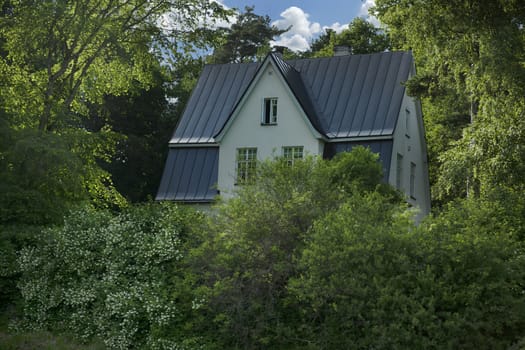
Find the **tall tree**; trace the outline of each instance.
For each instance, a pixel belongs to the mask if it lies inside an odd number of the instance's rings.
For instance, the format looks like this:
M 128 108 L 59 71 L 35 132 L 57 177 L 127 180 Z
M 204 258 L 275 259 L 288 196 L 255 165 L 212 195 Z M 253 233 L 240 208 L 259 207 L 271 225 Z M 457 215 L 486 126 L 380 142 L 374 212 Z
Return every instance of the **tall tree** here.
M 360 17 L 357 17 L 350 22 L 348 28 L 344 29 L 341 33 L 336 33 L 333 29 L 328 29 L 318 38 L 312 42 L 310 50 L 305 53 L 305 56 L 313 57 L 333 56 L 334 46 L 348 46 L 353 54 L 365 54 L 385 51 L 390 48 L 390 42 L 388 34 L 381 29 L 376 27 L 371 23 Z
M 525 185 L 520 175 L 525 154 L 521 146 L 523 142 L 523 116 L 525 111 L 521 96 L 525 93 L 525 28 L 525 7 L 522 2 L 497 0 L 487 1 L 476 0 L 472 1 L 456 0 L 446 2 L 431 0 L 407 1 L 377 0 L 375 10 L 378 18 L 388 26 L 395 48 L 413 49 L 419 74 L 408 84 L 409 92 L 422 98 L 430 145 L 431 159 L 437 160 L 439 168 L 435 167 L 433 178 L 435 185 L 433 193 L 443 200 L 468 194 L 477 195 L 495 188 L 522 191 Z
M 239 14 L 235 23 L 228 29 L 223 29 L 224 33 L 223 43 L 213 52 L 212 61 L 216 63 L 235 63 L 256 61 L 257 57 L 270 51 L 270 41 L 275 37 L 287 31 L 288 30 L 281 30 L 274 26 L 270 26 L 270 16 L 261 16 L 254 13 L 254 7 L 245 7 L 245 11 Z
M 123 140 L 109 122 L 96 129 L 88 129 L 80 117 L 89 115 L 90 107 L 127 94 L 131 96 L 138 91 L 144 91 L 156 84 L 161 60 L 168 57 L 177 59 L 188 52 L 187 47 L 202 46 L 210 37 L 210 30 L 194 30 L 201 25 L 200 18 L 222 14 L 221 7 L 207 0 L 87 0 L 27 1 L 0 0 L 0 112 L 2 133 L 8 135 L 12 142 L 0 144 L 0 175 L 3 191 L 10 200 L 0 204 L 10 214 L 3 217 L 22 222 L 24 209 L 33 208 L 45 216 L 31 221 L 40 223 L 55 222 L 57 215 L 53 215 L 53 220 L 46 219 L 48 212 L 55 213 L 55 209 L 68 207 L 68 203 L 91 199 L 104 206 L 124 203 L 123 199 L 114 189 L 110 174 L 100 167 L 100 162 L 111 161 L 112 155 Z M 28 206 L 26 202 L 47 203 L 53 207 L 35 205 Z M 178 62 L 170 61 L 172 67 Z
M 129 0 L 123 1 L 111 0 L 95 1 L 83 0 L 69 1 L 61 0 L 43 2 L 23 1 L 10 1 L 11 6 L 7 16 L 3 17 L 0 32 L 5 41 L 3 47 L 7 54 L 0 62 L 4 88 L 2 92 L 9 110 L 15 112 L 18 116 L 27 118 L 26 123 L 42 131 L 61 128 L 72 112 L 85 113 L 85 102 L 100 102 L 105 94 L 119 95 L 128 91 L 135 81 L 147 87 L 152 81 L 151 69 L 157 62 L 161 51 L 152 52 L 152 39 L 162 43 L 163 32 L 157 24 L 171 11 L 177 11 L 176 26 L 194 28 L 199 16 L 201 1 L 195 0 L 176 1 L 162 0 Z

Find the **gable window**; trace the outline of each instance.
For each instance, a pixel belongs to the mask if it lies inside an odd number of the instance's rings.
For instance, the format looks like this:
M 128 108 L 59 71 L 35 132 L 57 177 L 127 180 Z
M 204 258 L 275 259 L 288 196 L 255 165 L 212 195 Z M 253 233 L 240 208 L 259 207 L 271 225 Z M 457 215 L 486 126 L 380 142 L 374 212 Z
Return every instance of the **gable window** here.
M 237 148 L 236 167 L 236 184 L 243 184 L 252 182 L 255 178 L 256 171 L 257 155 L 257 148 Z
M 397 153 L 396 166 L 396 188 L 401 191 L 402 187 L 403 167 L 403 155 Z
M 293 146 L 291 147 L 283 147 L 283 156 L 287 162 L 289 166 L 293 166 L 296 160 L 301 159 L 303 159 L 303 146 Z
M 278 99 L 276 98 L 265 98 L 264 100 L 263 107 L 262 122 L 260 122 L 264 125 L 273 125 L 277 124 L 277 110 L 278 112 L 277 105 Z
M 416 168 L 416 164 L 412 162 L 411 161 L 410 168 L 410 197 L 414 199 L 415 199 L 415 186 Z

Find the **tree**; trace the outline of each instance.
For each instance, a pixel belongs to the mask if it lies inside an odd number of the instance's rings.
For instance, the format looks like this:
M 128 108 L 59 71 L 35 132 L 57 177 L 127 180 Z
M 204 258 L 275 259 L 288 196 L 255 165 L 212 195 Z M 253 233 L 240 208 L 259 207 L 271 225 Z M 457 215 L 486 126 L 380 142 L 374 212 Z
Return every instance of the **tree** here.
M 523 24 L 525 20 L 525 9 L 516 1 L 467 1 L 457 0 L 445 3 L 432 0 L 419 1 L 414 4 L 410 1 L 377 0 L 375 10 L 378 18 L 387 25 L 395 48 L 413 49 L 419 74 L 408 84 L 409 92 L 422 98 L 424 111 L 432 151 L 441 153 L 429 155 L 439 162 L 439 173 L 432 176 L 436 185 L 432 191 L 445 201 L 459 195 L 479 195 L 493 186 L 509 187 L 520 191 L 524 184 L 515 182 L 515 175 L 504 181 L 506 175 L 519 173 L 520 167 L 509 168 L 512 164 L 517 165 L 517 159 L 523 159 L 523 153 L 519 145 L 523 136 L 520 132 L 509 130 L 522 130 L 520 117 L 524 112 L 523 105 L 518 97 L 523 95 L 525 87 Z M 505 150 L 494 144 L 497 140 L 505 140 Z M 505 175 L 499 173 L 498 168 L 504 171 Z M 491 129 L 494 133 L 485 132 Z
M 141 0 L 70 1 L 57 1 L 36 3 L 28 1 L 10 2 L 11 8 L 7 16 L 3 17 L 0 35 L 5 41 L 3 48 L 8 54 L 0 63 L 4 86 L 2 92 L 8 111 L 23 119 L 18 125 L 38 127 L 41 131 L 61 128 L 70 123 L 71 112 L 86 114 L 85 102 L 101 102 L 104 95 L 110 94 L 117 95 L 125 93 L 138 83 L 144 88 L 152 83 L 152 72 L 160 57 L 160 48 L 152 52 L 153 43 L 163 43 L 163 32 L 158 25 L 162 16 L 172 10 L 177 11 L 177 22 L 190 30 L 195 27 L 200 11 L 196 1 L 189 0 L 180 2 L 164 0 L 151 1 Z M 9 2 L 3 1 L 4 7 Z M 182 39 L 180 34 L 177 39 Z
M 385 51 L 390 48 L 390 43 L 388 35 L 383 31 L 361 17 L 357 17 L 350 22 L 348 28 L 344 29 L 341 33 L 336 33 L 333 29 L 328 29 L 318 38 L 311 43 L 311 48 L 305 55 L 309 57 L 317 57 L 332 56 L 334 51 L 334 46 L 348 46 L 353 54 L 365 54 Z
M 164 203 L 133 206 L 115 215 L 103 210 L 84 208 L 73 212 L 66 218 L 64 227 L 55 227 L 44 232 L 35 247 L 27 247 L 21 251 L 18 262 L 22 273 L 19 284 L 23 296 L 24 314 L 19 326 L 31 329 L 47 329 L 57 332 L 70 332 L 83 341 L 96 337 L 104 342 L 109 349 L 184 348 L 191 339 L 186 335 L 184 325 L 191 313 L 192 303 L 189 283 L 183 279 L 188 243 L 192 236 L 192 227 L 197 227 L 203 217 L 195 212 Z
M 314 222 L 337 208 L 355 193 L 379 192 L 382 169 L 375 155 L 365 148 L 359 147 L 330 161 L 309 157 L 290 166 L 284 158 L 258 164 L 257 176 L 253 184 L 242 186 L 235 197 L 221 204 L 208 233 L 201 239 L 204 243 L 195 254 L 195 275 L 201 276 L 202 284 L 195 299 L 206 301 L 200 306 L 207 323 L 200 326 L 203 333 L 209 334 L 218 348 L 290 348 L 295 342 L 295 327 L 302 321 L 297 306 L 288 291 L 288 281 L 298 274 L 296 260 L 300 255 Z M 391 189 L 392 196 L 381 196 L 387 203 L 399 201 Z
M 0 177 L 8 180 L 2 183 L 7 188 L 9 208 L 40 208 L 39 213 L 59 213 L 73 202 L 92 200 L 99 206 L 120 206 L 125 201 L 115 190 L 109 173 L 99 166 L 111 161 L 115 151 L 127 141 L 117 133 L 124 130 L 105 120 L 94 128 L 88 128 L 84 118 L 101 111 L 100 105 L 119 98 L 124 100 L 168 79 L 168 66 L 160 63 L 163 54 L 172 50 L 171 59 L 189 54 L 182 49 L 201 45 L 211 36 L 205 31 L 196 33 L 191 30 L 199 25 L 198 18 L 205 14 L 212 17 L 221 12 L 220 7 L 195 0 L 173 1 L 164 0 L 152 1 L 141 0 L 63 1 L 1 1 L 0 50 L 0 98 L 3 121 L 0 125 L 12 141 L 0 150 L 4 156 L 0 160 Z M 167 20 L 172 16 L 171 30 L 160 26 L 161 18 Z M 50 206 L 27 206 L 27 201 L 34 203 L 57 203 Z M 159 104 L 165 105 L 163 93 L 156 90 Z M 105 119 L 100 115 L 95 115 L 99 121 Z M 41 200 L 28 201 L 35 196 Z M 178 62 L 169 61 L 172 67 Z M 156 152 L 147 148 L 144 152 Z M 13 214 L 15 209 L 6 209 Z
M 270 20 L 269 16 L 261 16 L 254 13 L 254 7 L 246 6 L 244 12 L 240 13 L 235 23 L 228 29 L 223 29 L 224 33 L 224 38 L 222 44 L 216 48 L 211 58 L 214 63 L 239 63 L 255 61 L 259 57 L 270 51 L 269 42 L 276 36 L 280 35 L 288 30 L 280 30 L 274 26 L 270 26 Z
M 340 349 L 344 348 L 365 349 L 441 349 L 446 348 L 483 349 L 508 348 L 523 336 L 525 300 L 522 295 L 522 284 L 525 279 L 523 245 L 507 232 L 509 228 L 497 214 L 503 209 L 488 202 L 482 205 L 475 201 L 459 202 L 452 205 L 439 217 L 429 219 L 418 228 L 414 227 L 400 207 L 388 204 L 375 193 L 364 195 L 354 195 L 344 204 L 315 223 L 298 263 L 300 273 L 293 277 L 289 284 L 290 293 L 299 300 L 304 317 L 297 337 L 314 349 Z

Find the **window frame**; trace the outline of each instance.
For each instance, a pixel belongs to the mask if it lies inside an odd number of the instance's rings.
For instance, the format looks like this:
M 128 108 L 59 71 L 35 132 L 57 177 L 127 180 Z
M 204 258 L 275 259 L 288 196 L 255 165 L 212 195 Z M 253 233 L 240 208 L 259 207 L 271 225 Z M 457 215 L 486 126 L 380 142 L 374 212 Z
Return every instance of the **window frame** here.
M 399 190 L 403 190 L 403 180 L 402 182 L 403 174 L 403 155 L 399 153 L 397 153 L 396 162 L 396 188 Z
M 262 100 L 263 102 L 261 120 L 261 125 L 277 125 L 278 111 L 278 97 L 267 97 Z
M 282 149 L 282 156 L 290 166 L 294 165 L 296 160 L 300 159 L 304 159 L 304 146 L 283 146 Z
M 236 163 L 235 176 L 235 185 L 240 185 L 253 183 L 255 179 L 256 174 L 257 162 L 257 147 L 242 147 L 236 149 L 236 158 L 235 165 Z
M 415 194 L 415 190 L 416 170 L 416 165 L 414 162 L 410 162 L 410 185 L 409 192 L 410 198 L 415 199 L 416 199 Z
M 405 110 L 405 136 L 408 138 L 410 138 L 410 128 L 411 116 L 411 112 L 407 107 Z

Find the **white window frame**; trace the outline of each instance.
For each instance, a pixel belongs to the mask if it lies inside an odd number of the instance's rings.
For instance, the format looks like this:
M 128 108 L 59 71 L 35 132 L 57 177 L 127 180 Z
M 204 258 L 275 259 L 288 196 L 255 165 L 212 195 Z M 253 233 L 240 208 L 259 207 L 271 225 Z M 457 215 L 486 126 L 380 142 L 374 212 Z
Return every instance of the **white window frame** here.
M 304 157 L 304 146 L 283 146 L 282 149 L 282 155 L 289 165 L 292 166 L 294 165 L 296 160 L 305 158 Z
M 415 199 L 415 189 L 416 171 L 416 164 L 412 162 L 410 164 L 410 186 L 409 193 L 411 198 L 414 199 Z
M 396 187 L 398 190 L 402 190 L 403 186 L 403 155 L 399 153 L 397 153 L 396 162 Z
M 237 148 L 236 153 L 236 173 L 235 184 L 244 184 L 251 183 L 254 181 L 256 173 L 257 157 L 257 148 L 251 147 L 246 147 L 242 148 Z
M 405 110 L 405 136 L 408 138 L 410 138 L 410 125 L 411 113 L 409 109 L 407 107 Z
M 278 98 L 276 97 L 269 97 L 263 99 L 263 104 L 261 120 L 261 125 L 276 125 L 277 123 L 278 109 Z

